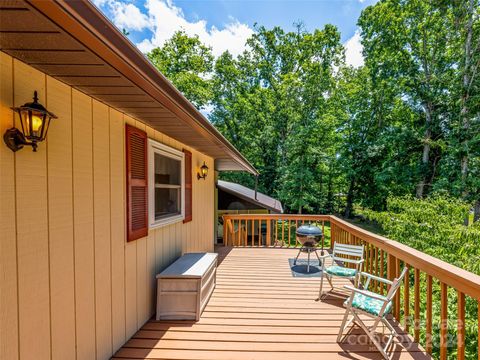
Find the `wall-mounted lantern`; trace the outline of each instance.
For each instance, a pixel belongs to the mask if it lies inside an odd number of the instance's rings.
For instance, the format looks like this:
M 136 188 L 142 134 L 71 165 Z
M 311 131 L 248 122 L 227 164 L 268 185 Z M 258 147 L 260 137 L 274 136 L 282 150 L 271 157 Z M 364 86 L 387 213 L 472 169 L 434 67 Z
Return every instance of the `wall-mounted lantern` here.
M 206 180 L 205 179 L 208 174 L 208 169 L 209 169 L 205 162 L 204 162 L 202 166 L 200 168 L 200 172 L 197 173 L 197 176 L 198 180 L 202 179 Z
M 33 102 L 27 103 L 19 107 L 10 108 L 19 114 L 21 125 L 21 130 L 14 127 L 7 130 L 4 135 L 4 140 L 6 144 L 11 150 L 15 152 L 23 148 L 23 146 L 28 145 L 32 146 L 34 152 L 36 153 L 37 143 L 45 140 L 51 119 L 58 118 L 54 114 L 50 112 L 42 105 L 38 102 L 37 91 L 34 91 Z

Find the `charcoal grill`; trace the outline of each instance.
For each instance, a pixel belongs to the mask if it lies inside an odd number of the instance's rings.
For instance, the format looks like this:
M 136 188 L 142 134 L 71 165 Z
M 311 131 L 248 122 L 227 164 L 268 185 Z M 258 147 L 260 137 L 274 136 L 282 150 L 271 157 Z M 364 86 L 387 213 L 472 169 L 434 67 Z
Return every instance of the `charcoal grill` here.
M 297 241 L 302 245 L 294 261 L 295 266 L 298 258 L 302 252 L 306 252 L 308 257 L 307 268 L 307 273 L 311 272 L 310 271 L 310 253 L 314 252 L 319 262 L 319 266 L 321 266 L 321 261 L 318 255 L 317 250 L 318 250 L 317 246 L 321 240 L 322 245 L 321 250 L 323 256 L 323 245 L 324 247 L 323 238 L 323 234 L 321 229 L 316 226 L 310 224 L 300 226 L 296 231 L 296 235 Z

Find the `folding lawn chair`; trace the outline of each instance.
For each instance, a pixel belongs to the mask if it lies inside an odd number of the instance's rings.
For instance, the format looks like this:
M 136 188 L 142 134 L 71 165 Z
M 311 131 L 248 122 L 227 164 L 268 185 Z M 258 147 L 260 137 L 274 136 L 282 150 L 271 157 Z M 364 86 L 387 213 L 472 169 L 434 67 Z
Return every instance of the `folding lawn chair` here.
M 359 325 L 366 333 L 370 339 L 386 360 L 391 358 L 387 353 L 388 349 L 397 333 L 386 317 L 390 312 L 392 308 L 392 301 L 404 278 L 409 268 L 405 266 L 400 276 L 392 281 L 363 272 L 359 275 L 359 284 L 363 275 L 368 279 L 362 289 L 348 285 L 343 286 L 352 292 L 348 299 L 344 303 L 346 310 L 339 333 L 336 341 L 340 343 L 344 330 L 353 322 Z M 390 285 L 390 288 L 386 296 L 385 296 L 366 290 L 371 280 L 375 280 Z M 384 347 L 380 342 L 375 336 L 376 330 L 380 322 L 391 332 Z M 368 328 L 359 316 L 361 314 L 374 319 L 373 325 Z M 347 321 L 350 314 L 353 315 L 351 319 Z
M 331 288 L 330 293 L 334 288 L 332 281 L 332 277 L 339 277 L 345 279 L 354 280 L 355 286 L 357 282 L 357 276 L 361 271 L 364 260 L 364 245 L 356 245 L 342 244 L 335 242 L 332 254 L 321 255 L 322 263 L 321 281 L 320 283 L 319 296 L 317 300 L 321 300 L 323 294 L 322 294 L 324 278 L 328 280 Z M 325 268 L 325 260 L 330 256 L 332 260 L 332 265 Z M 346 264 L 354 264 L 355 268 L 346 267 Z

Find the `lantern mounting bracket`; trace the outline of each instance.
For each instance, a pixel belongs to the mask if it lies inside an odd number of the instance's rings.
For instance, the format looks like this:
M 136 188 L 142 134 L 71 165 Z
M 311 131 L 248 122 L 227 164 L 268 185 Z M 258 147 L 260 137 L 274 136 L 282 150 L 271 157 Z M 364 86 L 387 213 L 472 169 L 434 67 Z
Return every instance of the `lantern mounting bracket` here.
M 22 132 L 17 129 L 18 128 L 13 127 L 5 131 L 4 137 L 3 135 L 4 141 L 8 148 L 9 148 L 14 152 L 15 152 L 21 149 L 26 145 L 28 145 L 32 146 L 34 152 L 36 152 L 37 145 L 36 142 L 28 142 Z

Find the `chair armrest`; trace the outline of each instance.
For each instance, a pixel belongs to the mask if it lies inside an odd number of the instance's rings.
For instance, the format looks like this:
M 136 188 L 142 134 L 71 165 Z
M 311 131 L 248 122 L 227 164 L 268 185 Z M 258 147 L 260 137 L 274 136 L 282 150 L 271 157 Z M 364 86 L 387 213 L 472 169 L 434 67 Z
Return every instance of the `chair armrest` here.
M 362 264 L 365 260 L 366 259 L 362 259 L 358 260 L 352 260 L 348 261 L 350 262 L 357 265 Z
M 379 281 L 389 285 L 392 285 L 393 282 L 387 279 L 382 278 L 371 274 L 366 272 L 362 272 L 361 271 L 360 276 L 364 276 L 369 278 L 370 279 Z
M 320 259 L 324 259 L 330 257 L 332 257 L 332 254 L 328 253 L 324 255 L 320 255 L 319 257 Z
M 371 298 L 375 299 L 385 302 L 391 301 L 385 297 L 381 295 L 363 290 L 356 288 L 350 285 L 344 285 L 344 289 L 345 288 L 353 292 L 354 293 L 358 293 Z

